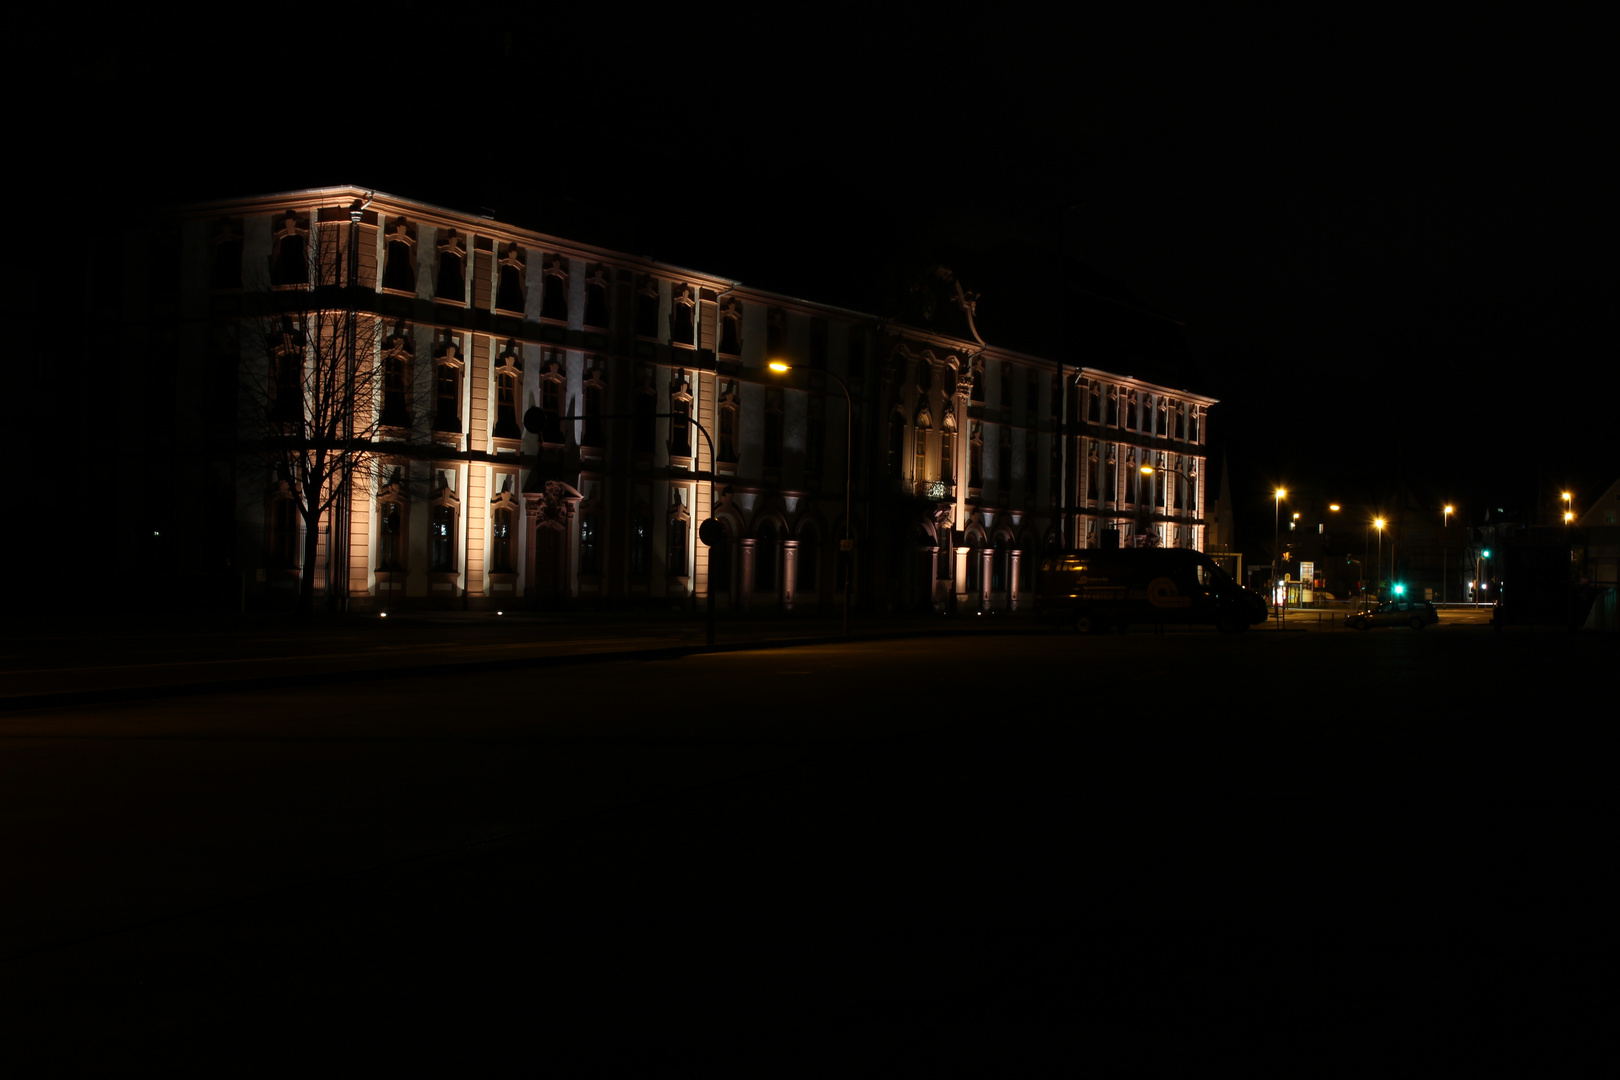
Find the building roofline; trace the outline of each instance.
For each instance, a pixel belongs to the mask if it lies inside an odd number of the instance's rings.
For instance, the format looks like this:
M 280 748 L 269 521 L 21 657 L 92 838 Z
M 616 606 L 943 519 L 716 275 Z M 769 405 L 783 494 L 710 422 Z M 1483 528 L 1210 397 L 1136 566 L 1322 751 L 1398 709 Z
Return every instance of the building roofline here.
M 931 331 L 880 316 L 747 286 L 736 279 L 564 238 L 487 217 L 365 187 L 338 185 L 174 205 L 166 208 L 170 214 L 187 219 L 204 219 L 224 213 L 264 212 L 350 204 L 369 199 L 371 209 L 387 212 L 390 207 L 402 209 L 419 219 L 518 242 L 550 252 L 627 269 L 655 272 L 660 276 L 744 298 L 814 316 L 833 316 L 846 321 L 888 327 L 910 338 L 966 354 L 985 354 L 1034 366 L 1056 368 L 1057 360 Z M 1213 405 L 1218 399 L 1171 387 L 1064 361 L 1063 368 L 1157 390 L 1170 390 L 1198 404 Z M 1178 325 L 1177 320 L 1155 316 Z

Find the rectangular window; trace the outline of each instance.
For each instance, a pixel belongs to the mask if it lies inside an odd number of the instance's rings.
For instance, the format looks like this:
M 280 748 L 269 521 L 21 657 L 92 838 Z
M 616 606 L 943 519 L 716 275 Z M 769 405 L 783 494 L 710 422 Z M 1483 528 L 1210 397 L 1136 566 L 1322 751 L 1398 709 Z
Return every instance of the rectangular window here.
M 491 563 L 492 573 L 514 573 L 514 513 L 510 508 L 501 507 L 494 510 L 492 526 Z
M 430 533 L 430 559 L 432 572 L 455 572 L 455 511 L 453 507 L 441 504 L 433 508 Z

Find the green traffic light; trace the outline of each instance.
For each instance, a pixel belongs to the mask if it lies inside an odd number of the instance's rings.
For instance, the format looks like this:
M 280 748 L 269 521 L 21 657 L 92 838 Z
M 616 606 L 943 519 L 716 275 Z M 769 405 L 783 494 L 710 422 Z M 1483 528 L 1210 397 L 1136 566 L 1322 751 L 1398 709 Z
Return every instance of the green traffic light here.
M 1396 584 L 1393 591 L 1397 595 L 1404 595 L 1404 585 L 1400 584 Z
M 1484 558 L 1488 558 L 1492 555 L 1489 549 L 1484 549 L 1482 553 Z

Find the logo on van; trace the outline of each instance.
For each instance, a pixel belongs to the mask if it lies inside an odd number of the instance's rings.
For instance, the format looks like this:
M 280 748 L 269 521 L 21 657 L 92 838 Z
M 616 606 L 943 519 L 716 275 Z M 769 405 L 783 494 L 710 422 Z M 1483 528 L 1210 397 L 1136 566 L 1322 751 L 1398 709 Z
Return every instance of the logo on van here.
M 1159 577 L 1150 581 L 1147 587 L 1147 599 L 1152 606 L 1167 608 L 1189 607 L 1193 598 L 1180 594 L 1174 582 L 1169 577 Z

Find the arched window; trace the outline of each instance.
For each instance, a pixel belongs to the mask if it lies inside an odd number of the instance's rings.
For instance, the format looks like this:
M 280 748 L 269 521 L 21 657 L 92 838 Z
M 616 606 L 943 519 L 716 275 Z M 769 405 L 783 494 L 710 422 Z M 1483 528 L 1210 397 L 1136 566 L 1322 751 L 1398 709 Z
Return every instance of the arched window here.
M 992 571 L 991 590 L 996 591 L 1006 590 L 1009 580 L 1008 570 L 1010 559 L 1009 552 L 1010 546 L 1006 535 L 1001 535 L 996 538 L 993 545 L 994 551 L 991 563 Z
M 926 411 L 919 413 L 914 424 L 914 463 L 913 480 L 919 482 L 927 480 L 926 464 L 927 442 L 930 425 L 930 419 Z
M 956 431 L 954 415 L 947 413 L 943 421 L 940 446 L 940 480 L 947 485 L 954 485 L 956 481 Z

